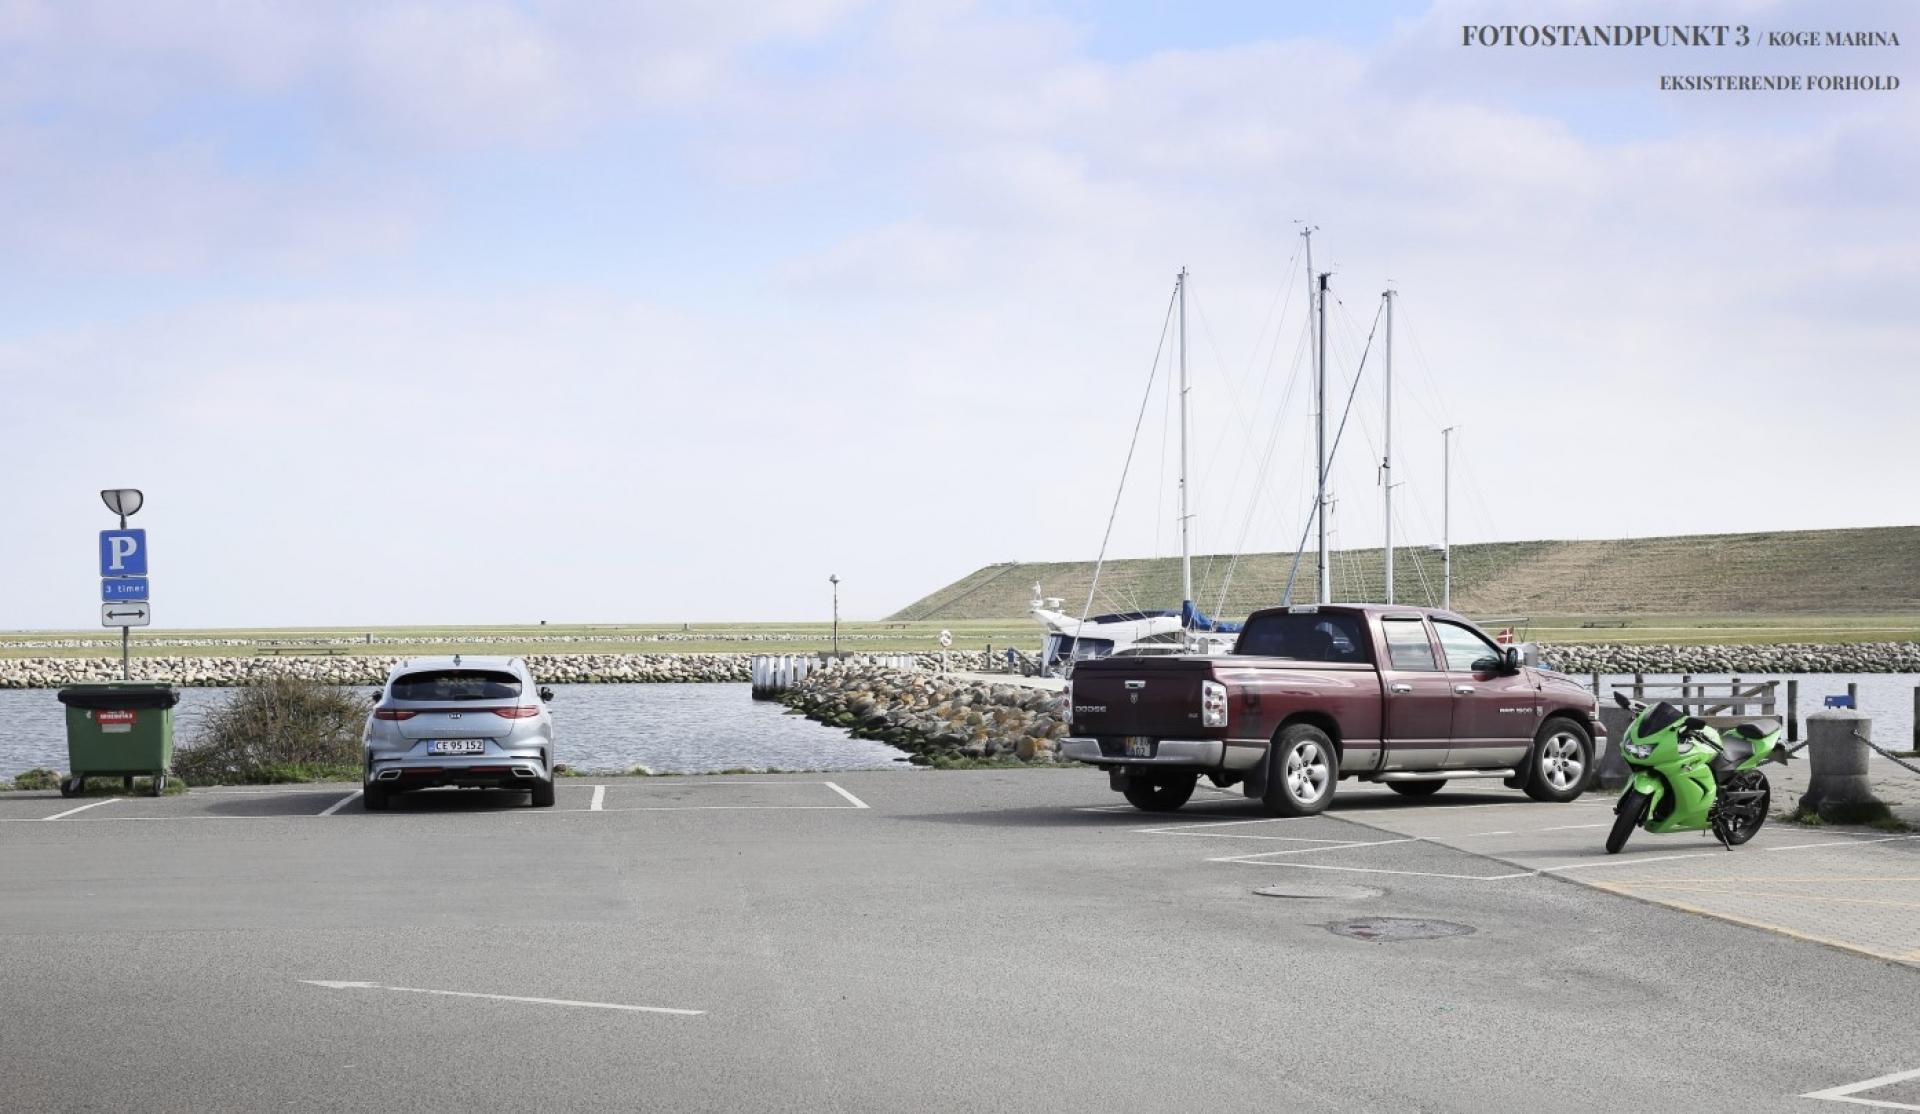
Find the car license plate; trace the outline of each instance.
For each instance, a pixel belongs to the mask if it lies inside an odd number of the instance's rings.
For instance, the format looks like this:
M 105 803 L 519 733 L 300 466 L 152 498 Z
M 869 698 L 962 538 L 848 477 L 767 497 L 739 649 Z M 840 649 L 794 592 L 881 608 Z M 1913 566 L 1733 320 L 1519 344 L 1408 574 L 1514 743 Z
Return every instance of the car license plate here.
M 485 752 L 485 740 L 473 739 L 471 740 L 441 740 L 430 742 L 428 750 L 428 754 L 443 755 L 481 754 Z
M 1150 758 L 1154 756 L 1154 741 L 1148 737 L 1126 737 L 1124 740 L 1125 756 L 1132 758 Z

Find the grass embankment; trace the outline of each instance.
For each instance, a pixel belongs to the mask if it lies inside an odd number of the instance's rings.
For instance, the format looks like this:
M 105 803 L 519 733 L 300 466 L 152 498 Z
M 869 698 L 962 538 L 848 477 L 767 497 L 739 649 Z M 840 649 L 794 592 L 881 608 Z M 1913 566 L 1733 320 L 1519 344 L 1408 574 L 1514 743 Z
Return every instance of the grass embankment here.
M 1588 541 L 1539 541 L 1455 546 L 1453 553 L 1453 601 L 1456 609 L 1475 616 L 1530 616 L 1538 629 L 1544 616 L 1571 629 L 1551 632 L 1562 641 L 1888 641 L 1910 639 L 1920 628 L 1920 526 Z M 1087 598 L 1095 564 L 1083 562 L 1005 563 L 980 569 L 902 609 L 892 619 L 931 622 L 973 620 L 1023 614 L 1034 583 L 1077 610 Z M 1205 609 L 1231 618 L 1283 600 L 1293 553 L 1195 556 L 1195 596 Z M 1177 558 L 1112 560 L 1102 568 L 1094 607 L 1102 611 L 1178 606 L 1180 570 Z M 1336 551 L 1330 563 L 1334 597 L 1345 600 L 1383 599 L 1383 565 L 1379 549 Z M 1441 585 L 1439 554 L 1423 546 L 1395 549 L 1397 597 L 1404 603 L 1437 603 Z M 1316 576 L 1312 554 L 1299 566 L 1296 599 L 1310 592 Z M 1581 627 L 1581 623 L 1629 621 L 1626 631 Z

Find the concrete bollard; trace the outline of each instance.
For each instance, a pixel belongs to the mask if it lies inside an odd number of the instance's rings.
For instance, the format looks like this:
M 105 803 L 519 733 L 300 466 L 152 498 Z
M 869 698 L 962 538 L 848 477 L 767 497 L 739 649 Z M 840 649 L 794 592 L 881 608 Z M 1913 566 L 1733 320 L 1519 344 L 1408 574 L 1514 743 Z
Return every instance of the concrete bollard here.
M 1622 788 L 1631 780 L 1631 774 L 1625 762 L 1621 746 L 1633 714 L 1628 710 L 1620 707 L 1609 697 L 1600 705 L 1599 714 L 1607 733 L 1607 746 L 1598 757 L 1595 773 L 1597 785 L 1600 789 L 1610 791 Z
M 1798 812 L 1818 814 L 1822 819 L 1838 823 L 1864 823 L 1889 816 L 1887 806 L 1874 795 L 1868 777 L 1868 763 L 1871 751 L 1864 739 L 1870 739 L 1872 719 L 1854 709 L 1824 709 L 1810 714 L 1806 720 L 1811 775 L 1808 789 L 1799 802 Z

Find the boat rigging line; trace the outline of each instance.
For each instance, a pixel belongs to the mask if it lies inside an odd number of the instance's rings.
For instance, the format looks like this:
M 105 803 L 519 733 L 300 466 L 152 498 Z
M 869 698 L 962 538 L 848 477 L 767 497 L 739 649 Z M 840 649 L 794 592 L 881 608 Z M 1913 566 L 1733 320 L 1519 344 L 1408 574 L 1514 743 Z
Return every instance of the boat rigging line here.
M 1176 307 L 1182 292 L 1183 280 L 1170 297 L 1146 386 L 1127 453 L 1089 588 L 1087 600 L 1080 617 L 1069 652 L 1069 659 L 1076 652 L 1081 630 L 1091 612 L 1107 548 L 1109 544 L 1147 408 L 1150 401 Z

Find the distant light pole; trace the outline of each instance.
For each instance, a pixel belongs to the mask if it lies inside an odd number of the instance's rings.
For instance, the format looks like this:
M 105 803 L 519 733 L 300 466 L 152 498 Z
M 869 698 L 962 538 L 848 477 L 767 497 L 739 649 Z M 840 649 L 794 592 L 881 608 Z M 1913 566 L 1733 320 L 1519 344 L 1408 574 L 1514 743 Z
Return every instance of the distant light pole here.
M 143 492 L 138 489 L 104 489 L 100 493 L 104 503 L 111 512 L 119 516 L 120 529 L 127 530 L 127 519 L 141 509 L 143 502 Z M 123 681 L 130 680 L 130 628 L 122 626 L 122 669 Z
M 838 615 L 837 592 L 839 581 L 837 574 L 831 574 L 829 580 L 833 587 L 832 640 L 832 651 L 835 658 L 839 657 L 838 642 Z

